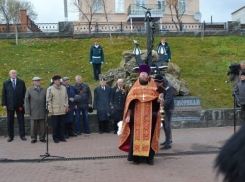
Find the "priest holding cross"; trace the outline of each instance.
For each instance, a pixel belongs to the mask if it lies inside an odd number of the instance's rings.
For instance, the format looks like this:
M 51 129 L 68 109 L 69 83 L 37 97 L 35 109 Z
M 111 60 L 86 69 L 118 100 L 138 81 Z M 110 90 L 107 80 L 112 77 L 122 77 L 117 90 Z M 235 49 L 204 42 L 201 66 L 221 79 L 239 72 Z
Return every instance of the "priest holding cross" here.
M 128 161 L 133 161 L 134 164 L 138 164 L 141 162 L 146 161 L 150 165 L 154 165 L 154 155 L 158 152 L 160 132 L 161 120 L 159 112 L 160 105 L 159 100 L 163 103 L 162 94 L 159 94 L 158 89 L 153 80 L 149 77 L 151 70 L 148 65 L 143 64 L 139 68 L 139 77 L 135 83 L 130 90 L 126 99 L 124 113 L 122 131 L 119 146 L 120 149 L 128 153 Z

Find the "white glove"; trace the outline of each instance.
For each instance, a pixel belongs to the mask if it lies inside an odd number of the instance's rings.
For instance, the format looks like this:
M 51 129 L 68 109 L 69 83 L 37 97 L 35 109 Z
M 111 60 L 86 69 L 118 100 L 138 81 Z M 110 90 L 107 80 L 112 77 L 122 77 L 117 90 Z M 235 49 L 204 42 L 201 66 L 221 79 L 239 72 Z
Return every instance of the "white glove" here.
M 89 63 L 92 64 L 92 62 Z
M 170 62 L 172 60 L 169 59 L 168 61 Z
M 103 61 L 102 64 L 104 63 Z

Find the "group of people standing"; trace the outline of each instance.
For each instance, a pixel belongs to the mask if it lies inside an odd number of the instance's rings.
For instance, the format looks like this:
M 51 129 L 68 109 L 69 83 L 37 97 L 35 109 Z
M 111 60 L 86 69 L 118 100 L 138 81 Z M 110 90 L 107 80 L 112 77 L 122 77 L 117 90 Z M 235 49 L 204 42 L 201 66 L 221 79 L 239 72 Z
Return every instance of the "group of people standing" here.
M 46 143 L 45 134 L 45 119 L 50 113 L 52 121 L 52 135 L 55 143 L 64 142 L 70 136 L 74 137 L 81 134 L 81 125 L 80 123 L 81 111 L 85 134 L 90 134 L 88 111 L 93 113 L 93 109 L 97 110 L 97 117 L 99 124 L 99 134 L 110 133 L 108 125 L 110 117 L 113 116 L 114 122 L 114 134 L 117 134 L 118 129 L 117 122 L 123 121 L 122 131 L 119 148 L 124 151 L 129 152 L 128 160 L 138 164 L 144 160 L 150 165 L 154 164 L 153 160 L 155 154 L 158 150 L 160 133 L 161 115 L 159 111 L 160 107 L 163 107 L 165 111 L 163 126 L 165 134 L 165 141 L 160 144 L 164 146 L 160 149 L 171 149 L 172 141 L 171 123 L 174 107 L 173 92 L 173 88 L 167 80 L 161 75 L 156 75 L 154 79 L 150 78 L 151 69 L 148 65 L 142 64 L 139 68 L 139 77 L 129 92 L 125 87 L 123 79 L 117 79 L 117 85 L 113 88 L 107 86 L 105 78 L 99 78 L 101 71 L 101 66 L 104 62 L 104 55 L 102 47 L 98 43 L 98 39 L 95 39 L 90 51 L 90 63 L 93 64 L 94 76 L 94 81 L 99 81 L 100 85 L 94 89 L 94 100 L 92 108 L 92 95 L 89 86 L 83 82 L 82 78 L 79 74 L 75 78 L 76 83 L 70 86 L 70 80 L 67 76 L 62 79 L 60 75 L 53 75 L 52 82 L 47 89 L 41 86 L 41 78 L 35 76 L 32 80 L 34 85 L 26 90 L 25 82 L 17 77 L 17 71 L 12 69 L 9 73 L 10 78 L 4 82 L 2 92 L 2 107 L 7 110 L 8 142 L 11 142 L 14 138 L 14 115 L 16 111 L 19 127 L 19 132 L 21 140 L 26 140 L 25 133 L 25 128 L 24 113 L 30 116 L 31 124 L 31 143 L 36 143 L 38 134 L 37 129 L 39 125 L 39 140 Z M 165 42 L 165 38 L 162 38 L 158 46 L 157 51 L 162 61 L 168 62 L 172 59 L 169 45 Z M 164 93 L 160 92 L 161 88 L 166 88 Z M 75 119 L 75 128 L 73 126 Z
M 17 77 L 17 71 L 12 69 L 9 73 L 10 78 L 4 82 L 2 92 L 2 106 L 7 112 L 8 142 L 11 142 L 14 138 L 14 115 L 16 111 L 19 127 L 19 135 L 22 140 L 26 140 L 25 133 L 25 125 L 24 114 L 30 115 L 31 129 L 31 143 L 37 143 L 38 129 L 39 127 L 39 140 L 42 142 L 46 142 L 45 137 L 45 117 L 49 114 L 51 115 L 52 123 L 52 135 L 55 143 L 66 142 L 66 138 L 70 136 L 74 137 L 81 134 L 81 127 L 80 118 L 82 112 L 82 118 L 84 129 L 84 133 L 90 134 L 89 119 L 88 112 L 93 112 L 92 103 L 92 95 L 89 86 L 83 82 L 82 78 L 79 74 L 75 78 L 76 83 L 70 86 L 70 80 L 67 76 L 62 79 L 60 75 L 54 75 L 52 78 L 52 82 L 47 89 L 41 86 L 41 78 L 35 77 L 32 79 L 33 85 L 26 90 L 25 82 Z M 101 135 L 104 132 L 109 133 L 108 123 L 111 116 L 114 116 L 114 132 L 116 135 L 117 129 L 117 124 L 122 118 L 124 108 L 124 104 L 127 93 L 124 89 L 124 84 L 122 79 L 117 80 L 118 86 L 112 89 L 106 83 L 106 81 L 103 77 L 100 81 L 100 85 L 94 91 L 94 101 L 93 105 L 97 113 L 99 124 L 99 131 Z M 75 119 L 75 127 L 73 127 L 74 123 Z

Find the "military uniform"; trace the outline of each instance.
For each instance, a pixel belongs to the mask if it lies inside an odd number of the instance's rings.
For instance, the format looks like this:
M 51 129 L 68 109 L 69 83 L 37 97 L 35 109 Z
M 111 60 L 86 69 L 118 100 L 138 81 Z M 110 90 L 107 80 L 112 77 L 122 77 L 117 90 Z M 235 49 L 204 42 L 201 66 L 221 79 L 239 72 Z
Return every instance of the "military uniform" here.
M 127 94 L 127 91 L 125 91 L 125 88 L 114 87 L 112 90 L 111 96 L 110 103 L 111 108 L 113 108 L 112 111 L 113 116 L 114 120 L 114 133 L 116 133 L 118 129 L 117 123 L 123 119 L 123 115 L 125 103 L 126 98 Z

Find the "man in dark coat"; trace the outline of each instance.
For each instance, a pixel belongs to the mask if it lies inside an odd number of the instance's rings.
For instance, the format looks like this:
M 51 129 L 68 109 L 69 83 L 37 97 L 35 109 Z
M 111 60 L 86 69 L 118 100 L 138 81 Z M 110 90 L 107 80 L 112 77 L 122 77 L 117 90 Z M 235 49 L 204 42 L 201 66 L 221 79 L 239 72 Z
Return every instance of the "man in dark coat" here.
M 104 132 L 109 133 L 108 123 L 109 121 L 110 103 L 111 88 L 107 85 L 106 86 L 106 82 L 104 78 L 103 77 L 100 81 L 100 86 L 96 87 L 94 91 L 94 102 L 93 106 L 96 111 L 97 109 L 97 116 L 99 123 L 99 133 L 101 134 Z
M 170 47 L 166 41 L 165 43 L 165 39 L 164 36 L 161 40 L 161 41 L 158 45 L 156 52 L 157 52 L 159 57 L 158 58 L 159 61 L 165 62 L 169 63 L 167 62 L 171 61 L 171 54 Z
M 6 80 L 3 85 L 2 94 L 2 105 L 5 110 L 7 110 L 7 121 L 8 133 L 9 137 L 6 141 L 11 142 L 14 138 L 14 114 L 16 111 L 19 127 L 19 133 L 20 137 L 22 140 L 26 140 L 25 133 L 24 112 L 24 107 L 23 109 L 25 95 L 26 89 L 25 82 L 17 77 L 17 71 L 12 69 L 9 73 L 10 79 Z
M 89 60 L 92 65 L 93 63 L 94 79 L 94 80 L 99 81 L 99 76 L 101 73 L 101 64 L 105 63 L 104 62 L 104 55 L 102 47 L 98 44 L 98 39 L 96 39 L 94 40 L 94 44 L 95 45 L 91 46 L 90 52 L 90 56 Z
M 38 125 L 39 127 L 39 138 L 41 142 L 46 142 L 45 137 L 45 126 L 46 106 L 46 89 L 42 87 L 40 83 L 41 79 L 42 78 L 36 77 L 35 76 L 32 80 L 33 82 L 33 86 L 29 87 L 26 92 L 25 97 L 25 113 L 29 115 L 30 116 L 31 128 L 31 143 L 36 143 L 37 141 L 37 137 Z
M 118 85 L 111 90 L 111 94 L 110 105 L 112 110 L 114 122 L 114 134 L 117 134 L 118 127 L 117 124 L 119 121 L 122 121 L 126 97 L 127 96 L 127 92 L 124 86 L 124 84 L 123 79 L 118 79 L 117 84 Z
M 163 95 L 164 101 L 164 106 L 163 108 L 165 112 L 164 122 L 163 123 L 163 127 L 165 134 L 165 142 L 164 142 L 159 145 L 165 145 L 160 149 L 167 149 L 171 148 L 172 138 L 171 125 L 172 121 L 172 117 L 174 109 L 174 100 L 173 95 L 174 97 L 174 91 L 172 85 L 168 82 L 166 78 L 161 75 L 156 75 L 154 79 L 155 84 L 159 87 L 160 86 L 161 86 L 166 89 L 166 90 Z
M 71 86 L 74 88 L 76 96 L 78 94 L 80 99 L 76 102 L 77 108 L 75 111 L 75 125 L 76 131 L 78 135 L 81 135 L 81 131 L 80 116 L 80 112 L 82 112 L 84 130 L 86 134 L 90 134 L 89 123 L 88 112 L 88 108 L 92 106 L 92 95 L 89 87 L 87 84 L 83 83 L 82 78 L 80 75 L 75 76 L 76 82 L 74 85 Z
M 74 103 L 75 92 L 73 87 L 71 86 L 70 85 L 70 79 L 68 77 L 64 77 L 63 80 L 63 85 L 66 87 L 68 99 L 68 103 L 69 107 L 68 111 L 65 116 L 65 138 L 69 138 L 69 136 L 78 136 L 74 133 L 73 129 L 74 115 L 75 101 Z

